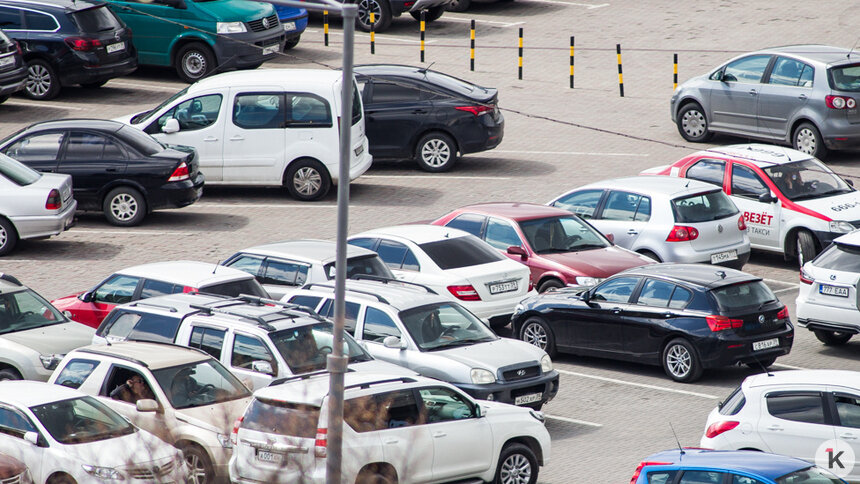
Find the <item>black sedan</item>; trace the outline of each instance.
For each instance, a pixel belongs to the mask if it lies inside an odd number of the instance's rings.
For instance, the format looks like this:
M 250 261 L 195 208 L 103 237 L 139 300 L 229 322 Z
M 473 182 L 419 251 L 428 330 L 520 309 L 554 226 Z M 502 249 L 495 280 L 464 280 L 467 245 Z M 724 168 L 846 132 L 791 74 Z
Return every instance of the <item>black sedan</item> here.
M 653 264 L 624 271 L 587 290 L 573 288 L 549 292 L 524 300 L 517 308 L 512 318 L 513 331 L 519 338 L 542 348 L 551 355 L 561 352 L 662 365 L 668 377 L 681 382 L 690 382 L 699 378 L 705 369 L 744 363 L 753 368 L 763 369 L 773 364 L 776 358 L 789 353 L 793 342 L 794 330 L 785 307 L 759 278 L 740 271 L 701 264 Z
M 481 87 L 468 82 L 427 68 L 396 65 L 359 65 L 354 69 L 361 89 L 365 115 L 366 134 L 369 141 L 370 152 L 376 160 L 387 159 L 414 159 L 422 169 L 432 172 L 440 172 L 450 170 L 460 155 L 493 149 L 502 141 L 504 130 L 504 118 L 498 108 L 498 89 Z
M 34 124 L 17 132 L 0 142 L 1 152 L 39 171 L 68 174 L 72 176 L 73 191 L 79 210 L 101 210 L 112 225 L 133 226 L 139 224 L 148 212 L 159 209 L 184 207 L 193 203 L 201 197 L 204 180 L 203 174 L 198 172 L 198 157 L 194 148 L 183 146 L 166 146 L 139 130 L 114 121 L 89 119 L 65 119 Z

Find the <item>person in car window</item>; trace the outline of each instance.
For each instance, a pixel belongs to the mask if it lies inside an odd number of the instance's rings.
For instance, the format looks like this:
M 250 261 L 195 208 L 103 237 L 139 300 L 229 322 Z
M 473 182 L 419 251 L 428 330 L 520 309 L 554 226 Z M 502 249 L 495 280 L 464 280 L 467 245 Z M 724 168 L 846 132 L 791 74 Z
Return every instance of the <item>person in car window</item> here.
M 207 391 L 207 387 L 198 383 L 192 376 L 195 372 L 194 368 L 187 367 L 179 370 L 175 376 L 171 385 L 171 390 L 172 402 L 175 407 L 182 407 L 187 406 L 197 397 L 203 394 Z
M 774 182 L 781 191 L 790 199 L 801 195 L 805 192 L 805 188 L 803 182 L 800 171 L 796 167 L 786 166 L 779 172 L 780 176 L 774 178 Z
M 140 375 L 133 375 L 123 384 L 116 387 L 110 394 L 111 399 L 122 400 L 134 404 L 139 400 L 144 399 L 155 399 L 155 396 L 147 384 Z

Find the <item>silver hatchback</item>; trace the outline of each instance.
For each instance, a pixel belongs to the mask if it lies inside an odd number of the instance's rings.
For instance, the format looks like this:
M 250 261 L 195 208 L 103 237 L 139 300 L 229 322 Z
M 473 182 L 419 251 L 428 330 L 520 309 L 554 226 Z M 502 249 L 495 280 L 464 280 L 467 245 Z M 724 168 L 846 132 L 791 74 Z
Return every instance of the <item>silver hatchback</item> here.
M 687 141 L 704 142 L 716 132 L 789 144 L 798 150 L 822 159 L 829 151 L 860 147 L 860 115 L 856 99 L 860 94 L 860 52 L 853 54 L 848 49 L 819 45 L 798 45 L 767 49 L 742 55 L 705 74 L 686 81 L 674 93 L 670 102 L 672 120 L 676 123 L 680 133 Z
M 714 185 L 698 181 L 671 177 L 640 176 L 607 180 L 579 187 L 551 201 L 547 204 L 565 209 L 582 217 L 621 247 L 640 253 L 661 262 L 710 263 L 741 269 L 750 257 L 750 242 L 742 214 L 728 196 Z

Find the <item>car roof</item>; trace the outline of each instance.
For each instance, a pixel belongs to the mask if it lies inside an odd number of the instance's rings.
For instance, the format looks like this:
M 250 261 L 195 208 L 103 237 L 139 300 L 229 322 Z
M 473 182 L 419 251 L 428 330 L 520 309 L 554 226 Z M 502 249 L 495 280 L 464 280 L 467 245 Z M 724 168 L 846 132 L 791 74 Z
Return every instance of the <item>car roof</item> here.
M 200 311 L 200 309 L 192 306 L 210 304 L 216 302 L 223 301 L 230 297 L 210 294 L 192 292 L 190 293 L 176 293 L 142 299 L 121 305 L 116 308 L 121 309 L 130 309 L 155 312 L 164 312 L 173 313 L 180 317 L 191 313 Z
M 115 274 L 119 274 L 154 279 L 175 284 L 181 284 L 198 288 L 218 283 L 236 280 L 253 279 L 252 275 L 240 270 L 215 264 L 196 261 L 167 261 L 138 265 L 116 271 Z
M 852 60 L 848 54 L 853 51 L 842 47 L 831 46 L 818 44 L 799 44 L 795 45 L 780 46 L 764 49 L 755 53 L 788 54 L 795 57 L 826 64 L 855 63 L 860 59 L 860 54 L 856 60 Z
M 284 241 L 260 245 L 244 249 L 238 252 L 267 256 L 288 258 L 302 262 L 326 264 L 335 261 L 336 253 L 336 243 L 332 241 L 311 239 Z M 347 258 L 376 255 L 374 251 L 352 245 L 347 245 Z
M 105 2 L 84 0 L 56 0 L 46 1 L 24 0 L 3 0 L 3 3 L 7 5 L 12 4 L 19 6 L 42 7 L 52 9 L 63 9 L 72 12 L 84 10 L 93 7 L 101 6 L 106 4 Z
M 440 226 L 419 224 L 407 224 L 373 229 L 350 237 L 349 238 L 379 236 L 388 236 L 399 237 L 417 244 L 422 244 L 450 238 L 460 237 L 470 235 L 466 232 L 458 229 Z
M 761 278 L 735 269 L 707 264 L 692 264 L 662 263 L 644 265 L 626 270 L 620 273 L 626 275 L 657 276 L 668 279 L 694 284 L 707 289 L 711 289 L 741 283 L 761 280 Z
M 92 129 L 114 133 L 127 125 L 116 121 L 103 119 L 70 118 L 68 119 L 54 120 L 35 123 L 27 127 L 24 131 L 56 129 Z
M 26 286 L 21 283 L 18 279 L 11 275 L 0 272 L 0 294 L 5 293 L 13 292 L 17 292 L 28 289 Z
M 356 280 L 350 279 L 345 281 L 346 297 L 350 299 L 362 299 L 372 302 L 377 302 L 388 305 L 399 311 L 419 306 L 441 302 L 450 302 L 450 299 L 430 291 L 426 288 L 419 285 L 413 285 L 396 280 L 388 282 L 369 280 Z M 334 285 L 333 281 L 329 283 L 310 283 L 303 286 L 301 290 L 316 293 L 320 293 L 333 297 Z
M 519 221 L 524 220 L 563 216 L 571 216 L 571 212 L 555 207 L 531 203 L 509 202 L 492 202 L 488 203 L 475 204 L 462 207 L 456 210 L 458 212 L 466 212 L 477 213 L 490 216 L 497 216 Z
M 571 191 L 577 191 L 590 188 L 619 189 L 633 190 L 641 193 L 658 194 L 671 198 L 687 194 L 700 193 L 707 191 L 715 191 L 720 189 L 716 185 L 696 180 L 683 178 L 647 175 L 640 175 L 603 180 L 580 187 Z
M 795 370 L 773 371 L 749 376 L 744 380 L 744 385 L 750 387 L 757 387 L 773 385 L 808 384 L 828 385 L 849 386 L 860 389 L 860 372 L 847 370 L 825 369 L 827 370 Z
M 129 341 L 124 341 L 105 345 L 91 345 L 73 350 L 73 352 L 106 356 L 135 362 L 143 365 L 152 370 L 199 362 L 212 359 L 212 357 L 202 351 L 176 345 L 161 343 Z
M 683 449 L 683 456 L 678 448 L 653 454 L 644 460 L 654 462 L 673 462 L 672 467 L 691 468 L 711 468 L 729 471 L 739 471 L 757 475 L 768 479 L 773 480 L 795 471 L 808 468 L 813 464 L 797 458 L 754 451 L 694 449 Z
M 424 79 L 425 68 L 423 67 L 405 65 L 391 64 L 361 64 L 354 67 L 356 74 L 375 75 L 395 75 L 419 79 Z M 431 72 L 435 72 L 428 69 L 427 70 Z
M 739 144 L 717 147 L 697 152 L 694 156 L 708 156 L 719 155 L 735 159 L 747 161 L 761 168 L 801 161 L 813 158 L 811 155 L 789 148 L 780 146 L 756 143 L 750 143 L 746 144 Z
M 22 407 L 28 407 L 63 400 L 85 396 L 85 394 L 77 390 L 64 386 L 35 381 L 23 380 L 10 380 L 6 381 L 0 381 L 0 401 Z
M 855 230 L 844 235 L 838 237 L 833 241 L 839 244 L 848 245 L 858 247 L 856 246 L 860 246 L 860 230 Z
M 302 90 L 310 92 L 320 92 L 324 90 L 327 94 L 331 92 L 328 87 L 342 78 L 342 72 L 328 69 L 307 69 L 295 68 L 267 69 L 242 70 L 227 72 L 211 76 L 198 81 L 190 86 L 187 92 L 192 93 L 211 88 L 254 85 L 277 86 L 289 86 L 289 90 Z
M 280 380 L 274 380 L 270 386 L 259 389 L 254 392 L 254 397 L 263 399 L 302 404 L 320 406 L 323 400 L 329 393 L 329 373 L 324 371 Z M 439 380 L 418 376 L 409 376 L 361 371 L 348 371 L 344 375 L 345 397 L 349 397 L 352 392 L 372 386 L 385 390 L 405 388 L 417 383 L 440 383 Z

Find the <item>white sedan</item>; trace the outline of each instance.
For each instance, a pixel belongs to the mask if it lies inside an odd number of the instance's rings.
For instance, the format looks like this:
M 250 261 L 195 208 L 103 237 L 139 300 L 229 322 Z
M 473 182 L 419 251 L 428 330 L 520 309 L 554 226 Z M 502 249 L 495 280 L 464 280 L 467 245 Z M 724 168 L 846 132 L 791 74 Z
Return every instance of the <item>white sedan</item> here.
M 402 225 L 368 231 L 350 237 L 348 243 L 375 251 L 389 267 L 398 279 L 425 285 L 442 295 L 458 302 L 493 327 L 501 327 L 507 325 L 515 307 L 522 299 L 534 292 L 528 268 L 502 255 L 489 244 L 462 230 L 430 225 Z

